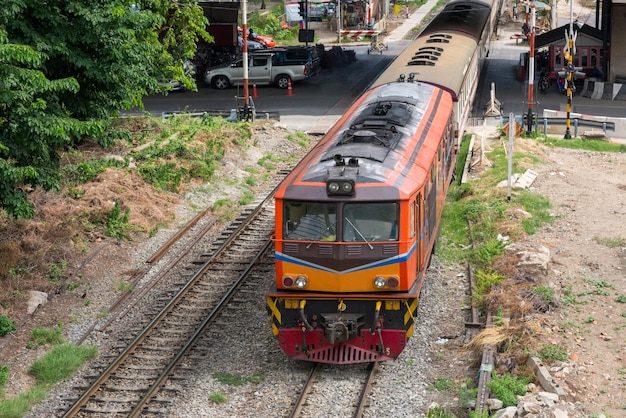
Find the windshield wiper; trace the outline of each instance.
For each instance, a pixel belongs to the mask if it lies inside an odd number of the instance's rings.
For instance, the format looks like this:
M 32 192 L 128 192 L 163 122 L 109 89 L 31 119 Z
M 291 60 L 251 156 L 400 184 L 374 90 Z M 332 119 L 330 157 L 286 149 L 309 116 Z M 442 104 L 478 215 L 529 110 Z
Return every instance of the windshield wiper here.
M 352 222 L 351 222 L 349 218 L 345 218 L 347 222 L 355 231 L 369 247 L 372 251 L 373 249 L 373 247 L 366 238 Z

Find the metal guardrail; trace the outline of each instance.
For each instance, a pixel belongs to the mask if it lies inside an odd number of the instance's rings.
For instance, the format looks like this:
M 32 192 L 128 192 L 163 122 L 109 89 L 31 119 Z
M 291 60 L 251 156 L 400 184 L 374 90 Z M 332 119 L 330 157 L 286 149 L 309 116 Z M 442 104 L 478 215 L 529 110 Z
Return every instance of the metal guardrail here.
M 609 130 L 615 133 L 615 123 L 613 122 L 600 121 L 581 118 L 570 118 L 570 126 L 572 126 L 574 130 L 574 137 L 578 137 L 578 128 L 583 127 L 600 128 L 605 136 L 608 129 Z M 544 133 L 547 133 L 549 125 L 566 126 L 568 118 L 542 117 L 537 117 L 534 126 L 536 131 L 540 125 L 543 125 Z M 526 126 L 526 115 L 524 114 L 523 116 L 514 118 L 524 126 Z M 500 120 L 504 126 L 509 120 L 509 116 L 501 116 Z
M 206 116 L 223 117 L 231 121 L 235 121 L 238 120 L 238 110 L 233 108 L 229 110 L 200 110 L 192 112 L 184 111 L 162 112 L 162 118 L 165 119 L 176 116 L 195 117 L 204 117 Z M 254 120 L 275 120 L 280 121 L 280 115 L 279 111 L 263 111 L 255 110 L 254 116 Z

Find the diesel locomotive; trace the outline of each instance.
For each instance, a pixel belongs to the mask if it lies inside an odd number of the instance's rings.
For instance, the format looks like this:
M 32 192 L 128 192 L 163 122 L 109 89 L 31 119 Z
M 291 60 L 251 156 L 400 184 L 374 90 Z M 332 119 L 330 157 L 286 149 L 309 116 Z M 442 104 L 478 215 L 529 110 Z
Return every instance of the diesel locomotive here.
M 494 29 L 497 16 L 490 4 L 479 0 L 458 0 L 450 2 L 353 104 L 317 145 L 293 170 L 282 183 L 275 196 L 275 282 L 265 297 L 273 331 L 284 354 L 295 359 L 325 363 L 342 364 L 390 360 L 399 357 L 419 323 L 416 317 L 418 300 L 438 233 L 445 198 L 455 170 L 457 150 L 472 104 L 482 63 L 488 51 L 488 41 Z

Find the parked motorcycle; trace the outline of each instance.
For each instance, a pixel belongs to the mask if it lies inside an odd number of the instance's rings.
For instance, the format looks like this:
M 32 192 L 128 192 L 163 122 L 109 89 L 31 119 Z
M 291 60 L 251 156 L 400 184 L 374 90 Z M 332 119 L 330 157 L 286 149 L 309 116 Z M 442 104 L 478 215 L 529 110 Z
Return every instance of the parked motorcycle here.
M 546 94 L 550 86 L 550 79 L 548 75 L 548 73 L 545 69 L 540 72 L 540 77 L 538 85 L 540 92 Z

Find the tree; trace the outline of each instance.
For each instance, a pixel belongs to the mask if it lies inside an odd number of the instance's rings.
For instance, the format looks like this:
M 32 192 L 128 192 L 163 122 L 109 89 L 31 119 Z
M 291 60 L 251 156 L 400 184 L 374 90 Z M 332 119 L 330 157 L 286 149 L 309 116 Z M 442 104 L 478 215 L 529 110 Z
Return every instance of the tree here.
M 124 0 L 66 1 L 5 0 L 0 11 L 0 206 L 14 216 L 31 217 L 34 209 L 28 203 L 25 192 L 28 187 L 42 186 L 47 190 L 57 189 L 59 182 L 59 151 L 77 143 L 86 135 L 93 136 L 105 147 L 109 144 L 109 119 L 123 109 L 143 108 L 142 98 L 149 94 L 168 91 L 169 85 L 165 81 L 171 79 L 181 80 L 189 88 L 194 88 L 195 82 L 184 75 L 182 60 L 194 57 L 197 37 L 208 39 L 205 14 L 195 1 L 155 0 L 131 5 Z
M 41 55 L 26 45 L 7 44 L 6 32 L 0 30 L 0 204 L 10 214 L 17 217 L 30 217 L 33 213 L 33 206 L 28 202 L 26 190 L 29 186 L 41 186 L 48 190 L 55 188 L 58 184 L 58 150 L 69 144 L 72 137 L 88 134 L 95 135 L 102 135 L 102 124 L 92 121 L 83 122 L 68 116 L 66 111 L 56 98 L 61 95 L 78 91 L 79 86 L 75 79 L 67 78 L 52 81 L 47 79 L 41 71 L 36 69 L 41 66 Z

